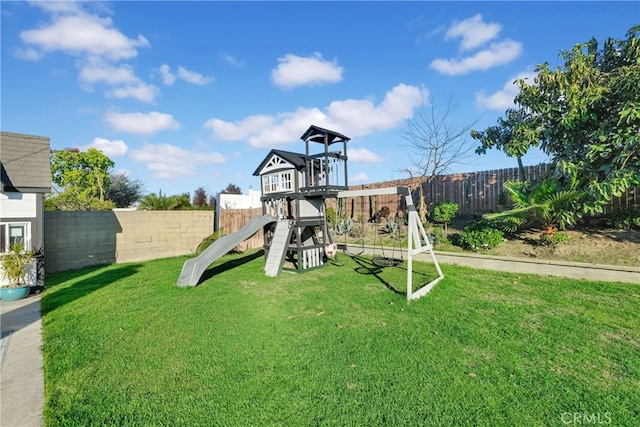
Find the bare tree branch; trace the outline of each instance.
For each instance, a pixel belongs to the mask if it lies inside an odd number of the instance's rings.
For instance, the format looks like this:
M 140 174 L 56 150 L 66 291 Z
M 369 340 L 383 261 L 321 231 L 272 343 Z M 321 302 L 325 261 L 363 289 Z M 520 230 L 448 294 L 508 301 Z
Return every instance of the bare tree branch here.
M 412 158 L 412 165 L 422 177 L 441 175 L 450 170 L 453 165 L 466 163 L 466 159 L 470 157 L 474 148 L 470 138 L 470 129 L 477 123 L 479 119 L 467 124 L 459 124 L 453 121 L 453 117 L 459 106 L 453 103 L 450 98 L 443 113 L 438 112 L 435 104 L 431 103 L 428 109 L 425 103 L 418 109 L 414 116 L 406 121 L 405 128 L 400 131 L 400 136 L 407 141 L 414 154 Z

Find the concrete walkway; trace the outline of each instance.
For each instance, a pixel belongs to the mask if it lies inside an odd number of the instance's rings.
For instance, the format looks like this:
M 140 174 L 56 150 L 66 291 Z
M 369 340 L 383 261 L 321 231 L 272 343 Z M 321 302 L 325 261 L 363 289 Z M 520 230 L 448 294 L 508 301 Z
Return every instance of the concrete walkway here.
M 2 338 L 0 342 L 0 427 L 38 427 L 44 424 L 43 410 L 44 404 L 44 382 L 42 348 L 42 330 L 39 295 L 32 295 L 17 301 L 1 301 L 0 329 Z

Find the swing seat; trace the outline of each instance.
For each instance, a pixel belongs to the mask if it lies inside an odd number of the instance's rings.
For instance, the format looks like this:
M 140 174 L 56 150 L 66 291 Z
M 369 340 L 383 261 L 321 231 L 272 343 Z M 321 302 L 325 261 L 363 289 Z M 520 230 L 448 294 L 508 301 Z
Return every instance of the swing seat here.
M 403 264 L 404 260 L 399 259 L 395 258 L 383 257 L 373 257 L 371 261 L 376 266 L 384 268 L 389 267 L 395 267 Z

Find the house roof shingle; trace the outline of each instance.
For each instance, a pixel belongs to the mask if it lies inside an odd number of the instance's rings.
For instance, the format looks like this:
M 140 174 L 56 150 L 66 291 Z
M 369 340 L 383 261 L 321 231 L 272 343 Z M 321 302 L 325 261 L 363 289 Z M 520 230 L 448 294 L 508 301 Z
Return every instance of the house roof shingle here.
M 50 139 L 46 137 L 1 131 L 0 136 L 0 191 L 7 192 L 23 192 L 46 193 L 51 192 L 50 149 Z

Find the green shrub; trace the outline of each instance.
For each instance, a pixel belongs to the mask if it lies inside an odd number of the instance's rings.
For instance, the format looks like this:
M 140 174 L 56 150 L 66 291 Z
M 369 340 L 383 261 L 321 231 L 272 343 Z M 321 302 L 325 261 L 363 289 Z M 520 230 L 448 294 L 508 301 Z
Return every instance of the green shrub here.
M 629 208 L 620 208 L 613 211 L 609 216 L 609 220 L 614 228 L 627 230 L 633 228 L 640 228 L 640 212 Z
M 557 231 L 552 234 L 543 233 L 539 240 L 540 245 L 555 246 L 559 244 L 567 242 L 569 238 L 565 232 Z
M 433 245 L 444 245 L 451 244 L 451 242 L 448 238 L 443 227 L 435 227 L 432 231 L 431 240 Z
M 332 224 L 336 224 L 337 222 L 337 214 L 334 208 L 332 207 L 327 207 L 325 212 L 326 218 L 328 223 Z
M 458 244 L 465 249 L 473 250 L 476 251 L 482 249 L 491 249 L 499 245 L 503 240 L 503 231 L 495 228 L 485 221 L 480 221 L 465 227 L 463 231 L 461 232 L 458 240 Z
M 430 218 L 433 222 L 446 224 L 451 222 L 457 213 L 459 208 L 459 204 L 449 201 L 439 202 L 434 205 L 433 209 L 430 214 Z

